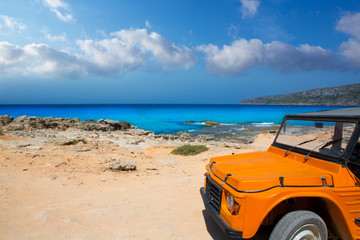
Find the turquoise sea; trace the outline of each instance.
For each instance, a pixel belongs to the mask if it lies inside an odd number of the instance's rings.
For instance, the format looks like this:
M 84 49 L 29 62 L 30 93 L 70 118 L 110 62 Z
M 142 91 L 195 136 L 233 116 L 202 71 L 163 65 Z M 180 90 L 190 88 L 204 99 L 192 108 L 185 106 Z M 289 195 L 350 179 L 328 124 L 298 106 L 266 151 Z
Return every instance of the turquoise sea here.
M 284 115 L 289 114 L 340 108 L 338 107 L 306 106 L 275 106 L 253 105 L 241 105 L 237 104 L 231 105 L 170 105 L 148 104 L 143 105 L 131 104 L 126 104 L 113 105 L 108 105 L 0 105 L 0 115 L 7 114 L 15 118 L 23 115 L 43 117 L 54 117 L 77 118 L 84 120 L 91 119 L 95 120 L 104 119 L 109 119 L 123 121 L 127 121 L 141 129 L 153 131 L 157 134 L 165 133 L 172 134 L 181 131 L 186 131 L 195 134 L 199 133 L 210 134 L 234 133 L 243 131 L 249 128 L 261 128 L 270 126 L 280 124 Z M 200 122 L 209 120 L 221 123 L 221 126 L 211 128 L 205 126 Z M 186 124 L 185 121 L 194 121 L 190 124 Z

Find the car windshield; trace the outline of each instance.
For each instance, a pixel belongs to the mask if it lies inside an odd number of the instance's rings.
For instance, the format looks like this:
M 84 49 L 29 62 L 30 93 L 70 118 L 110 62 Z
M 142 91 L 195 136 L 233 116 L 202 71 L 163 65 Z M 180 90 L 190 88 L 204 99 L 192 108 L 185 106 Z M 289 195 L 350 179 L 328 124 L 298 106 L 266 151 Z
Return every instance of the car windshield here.
M 351 136 L 355 128 L 355 123 L 338 121 L 336 122 L 326 121 L 292 120 L 287 120 L 282 125 L 275 142 L 289 146 L 288 152 L 296 148 L 300 148 L 306 150 L 310 153 L 315 152 L 336 157 L 343 155 Z

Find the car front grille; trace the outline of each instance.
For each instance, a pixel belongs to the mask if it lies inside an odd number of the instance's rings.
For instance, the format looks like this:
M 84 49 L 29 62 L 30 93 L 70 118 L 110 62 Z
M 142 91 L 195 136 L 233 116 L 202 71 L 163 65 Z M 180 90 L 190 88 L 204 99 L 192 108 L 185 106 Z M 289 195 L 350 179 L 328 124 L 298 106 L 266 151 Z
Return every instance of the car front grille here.
M 215 209 L 217 213 L 220 213 L 221 202 L 222 194 L 222 188 L 218 185 L 211 179 L 209 175 L 207 175 L 206 180 L 206 195 L 210 205 Z

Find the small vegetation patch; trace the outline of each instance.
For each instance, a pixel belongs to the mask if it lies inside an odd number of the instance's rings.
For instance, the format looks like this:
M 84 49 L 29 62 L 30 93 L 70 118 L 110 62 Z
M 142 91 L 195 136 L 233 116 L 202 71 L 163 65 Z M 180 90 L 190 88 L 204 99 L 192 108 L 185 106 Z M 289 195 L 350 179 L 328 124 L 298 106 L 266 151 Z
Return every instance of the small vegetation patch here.
M 4 130 L 0 129 L 0 135 L 4 135 L 3 131 Z
M 196 155 L 203 152 L 207 151 L 208 149 L 206 146 L 202 145 L 184 145 L 182 146 L 177 148 L 172 151 L 171 154 L 178 155 L 188 156 L 192 155 Z
M 14 129 L 5 129 L 8 131 L 21 131 L 25 130 L 21 128 L 18 128 Z

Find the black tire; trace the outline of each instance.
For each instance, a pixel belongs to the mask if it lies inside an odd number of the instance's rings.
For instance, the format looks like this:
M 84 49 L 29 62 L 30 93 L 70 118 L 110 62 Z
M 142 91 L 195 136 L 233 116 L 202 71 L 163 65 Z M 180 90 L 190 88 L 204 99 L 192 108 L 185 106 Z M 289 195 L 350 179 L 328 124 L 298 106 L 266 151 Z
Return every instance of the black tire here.
M 302 239 L 310 240 L 314 239 L 319 240 L 328 240 L 328 235 L 327 228 L 325 223 L 320 216 L 310 211 L 301 210 L 297 211 L 294 211 L 287 214 L 281 218 L 274 228 L 270 236 L 269 240 L 304 240 Z

